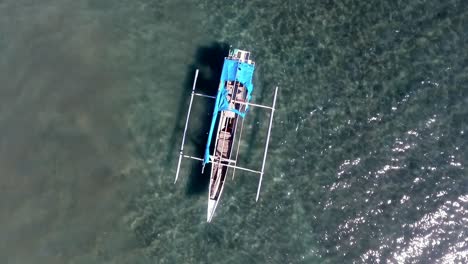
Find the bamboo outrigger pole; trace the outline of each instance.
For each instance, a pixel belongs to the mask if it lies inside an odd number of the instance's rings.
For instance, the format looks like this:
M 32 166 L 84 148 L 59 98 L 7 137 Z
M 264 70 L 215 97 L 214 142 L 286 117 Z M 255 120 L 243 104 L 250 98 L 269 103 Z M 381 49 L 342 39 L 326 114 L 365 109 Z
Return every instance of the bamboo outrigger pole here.
M 262 168 L 261 169 L 259 183 L 256 197 L 256 201 L 258 201 L 259 196 L 261 187 L 262 180 L 264 172 L 265 165 L 267 154 L 270 136 L 271 129 L 273 120 L 273 116 L 274 114 L 276 101 L 277 95 L 278 87 L 276 87 L 274 96 L 273 103 L 271 110 L 270 120 L 268 132 L 266 142 L 264 153 Z
M 195 92 L 196 81 L 197 81 L 199 71 L 200 70 L 196 69 L 191 95 L 189 107 L 186 119 L 186 121 L 183 136 L 180 150 L 178 163 L 177 170 L 174 183 L 174 185 L 177 181 L 180 169 L 181 162 L 183 157 L 183 152 L 185 139 L 188 126 L 188 124 L 190 116 L 192 104 Z

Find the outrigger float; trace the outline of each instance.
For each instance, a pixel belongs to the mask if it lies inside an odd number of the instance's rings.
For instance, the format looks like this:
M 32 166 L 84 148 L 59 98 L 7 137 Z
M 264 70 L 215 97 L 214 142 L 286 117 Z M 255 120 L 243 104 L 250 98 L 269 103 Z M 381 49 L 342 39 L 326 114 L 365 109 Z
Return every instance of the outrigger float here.
M 236 169 L 254 173 L 259 175 L 259 180 L 256 197 L 258 202 L 264 172 L 271 130 L 275 108 L 278 86 L 275 89 L 272 107 L 249 102 L 254 88 L 252 80 L 255 67 L 255 62 L 250 59 L 250 52 L 237 49 L 230 49 L 228 57 L 225 57 L 220 81 L 216 97 L 195 92 L 196 84 L 199 70 L 196 69 L 191 95 L 180 151 L 179 159 L 174 184 L 178 179 L 182 158 L 187 158 L 197 160 L 203 162 L 202 173 L 206 164 L 211 163 L 211 171 L 209 188 L 207 218 L 207 222 L 211 222 L 223 191 L 224 186 L 228 173 L 232 168 L 232 177 L 234 177 Z M 263 162 L 260 171 L 237 166 L 238 155 L 245 115 L 250 107 L 256 107 L 270 110 L 270 120 L 263 158 Z M 184 145 L 194 96 L 216 99 L 204 157 L 202 158 L 192 156 L 184 154 Z M 215 128 L 217 126 L 214 153 L 210 155 L 210 146 Z M 238 136 L 237 146 L 233 143 Z

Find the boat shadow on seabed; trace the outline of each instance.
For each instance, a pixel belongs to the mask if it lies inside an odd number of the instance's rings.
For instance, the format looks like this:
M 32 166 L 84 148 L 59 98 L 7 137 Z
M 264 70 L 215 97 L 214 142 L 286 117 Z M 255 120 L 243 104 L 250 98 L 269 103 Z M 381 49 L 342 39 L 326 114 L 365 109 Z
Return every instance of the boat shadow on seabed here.
M 180 97 L 179 106 L 175 120 L 177 120 L 170 139 L 170 151 L 167 151 L 166 164 L 169 168 L 173 168 L 174 149 L 178 149 L 180 142 L 180 135 L 183 131 L 187 110 L 187 106 L 191 91 L 196 69 L 199 69 L 199 73 L 196 88 L 197 92 L 209 95 L 216 95 L 223 66 L 224 58 L 229 52 L 229 44 L 215 42 L 208 46 L 199 47 L 196 53 L 195 62 L 191 65 L 188 68 L 184 83 L 183 93 Z M 202 167 L 202 162 L 191 162 L 192 166 L 188 180 L 186 194 L 191 195 L 202 193 L 206 191 L 210 178 L 210 166 L 206 167 L 203 174 L 201 173 Z M 208 138 L 208 129 L 204 129 L 194 130 L 192 129 L 189 134 L 188 140 L 194 147 L 193 155 L 197 157 L 203 157 L 207 138 Z M 204 101 L 200 110 L 206 114 L 202 114 L 196 119 L 199 127 L 206 128 L 210 127 L 214 101 L 203 99 Z

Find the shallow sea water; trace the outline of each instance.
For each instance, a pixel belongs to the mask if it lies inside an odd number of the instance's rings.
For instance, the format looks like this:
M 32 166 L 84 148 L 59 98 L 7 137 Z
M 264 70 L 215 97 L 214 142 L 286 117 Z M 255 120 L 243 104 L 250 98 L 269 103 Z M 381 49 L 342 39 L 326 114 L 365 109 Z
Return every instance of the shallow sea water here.
M 146 0 L 124 1 L 0 0 L 0 263 L 468 263 L 468 178 L 466 168 L 468 143 L 468 74 L 468 5 L 463 1 L 309 1 L 239 1 L 228 5 L 226 1 Z M 228 44 L 251 51 L 257 63 L 253 101 L 270 105 L 274 86 L 280 87 L 267 166 L 259 202 L 254 202 L 258 177 L 238 172 L 234 180 L 229 179 L 213 222 L 206 224 L 207 176 L 199 174 L 199 164 L 184 160 L 179 182 L 173 185 L 179 148 L 194 70 L 200 68 L 199 91 L 214 93 L 222 60 Z M 269 114 L 253 109 L 248 115 L 240 160 L 242 165 L 259 169 Z M 195 100 L 186 148 L 188 153 L 201 154 L 213 103 L 206 99 Z

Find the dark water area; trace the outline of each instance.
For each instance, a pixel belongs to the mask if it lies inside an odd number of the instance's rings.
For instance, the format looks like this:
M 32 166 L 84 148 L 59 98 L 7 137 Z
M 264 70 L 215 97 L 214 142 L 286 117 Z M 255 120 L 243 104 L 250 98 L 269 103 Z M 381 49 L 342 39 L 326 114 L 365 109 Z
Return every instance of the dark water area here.
M 465 167 L 468 159 L 468 74 L 468 2 L 464 1 L 250 1 L 136 1 L 4 0 L 0 2 L 0 263 L 468 263 L 468 175 Z M 213 94 L 227 45 L 251 51 L 256 63 L 253 102 L 270 105 L 275 85 L 280 88 L 265 175 L 259 202 L 255 202 L 258 177 L 238 171 L 234 180 L 229 178 L 219 207 L 212 223 L 206 224 L 207 175 L 202 175 L 196 162 L 184 161 L 178 183 L 173 185 L 180 143 L 194 71 L 200 69 L 199 91 Z M 260 168 L 269 114 L 254 108 L 246 118 L 240 161 L 242 166 Z M 200 155 L 204 147 L 213 101 L 198 97 L 194 103 L 186 149 L 187 153 Z

